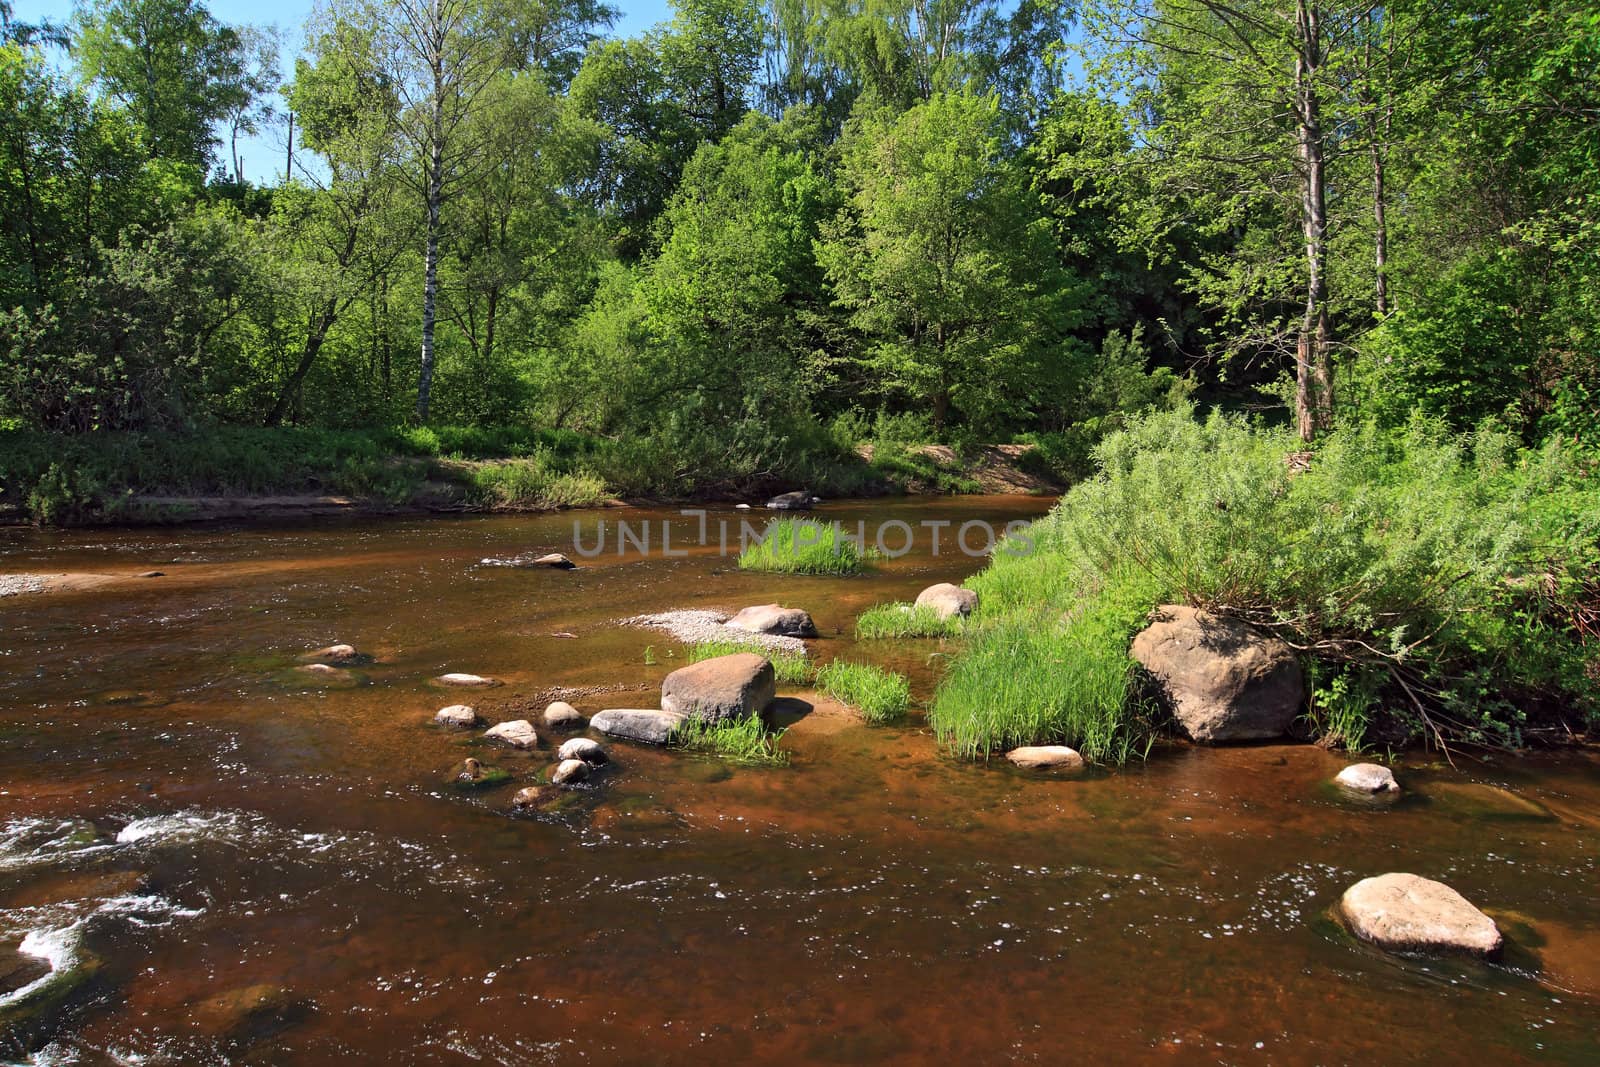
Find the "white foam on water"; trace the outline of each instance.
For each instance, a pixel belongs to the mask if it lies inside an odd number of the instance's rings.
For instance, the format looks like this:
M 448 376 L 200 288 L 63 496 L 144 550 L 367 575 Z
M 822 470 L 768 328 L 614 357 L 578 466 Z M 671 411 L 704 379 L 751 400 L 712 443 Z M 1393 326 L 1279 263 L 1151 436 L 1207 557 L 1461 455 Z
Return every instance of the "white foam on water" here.
M 249 830 L 242 815 L 232 812 L 184 812 L 180 813 L 146 817 L 132 820 L 117 834 L 117 844 L 163 844 L 200 838 L 237 840 L 247 835 Z
M 81 919 L 64 926 L 51 928 L 37 928 L 28 931 L 18 947 L 22 954 L 44 960 L 51 967 L 48 973 L 29 983 L 0 997 L 0 1008 L 25 1001 L 46 988 L 77 963 L 85 920 Z

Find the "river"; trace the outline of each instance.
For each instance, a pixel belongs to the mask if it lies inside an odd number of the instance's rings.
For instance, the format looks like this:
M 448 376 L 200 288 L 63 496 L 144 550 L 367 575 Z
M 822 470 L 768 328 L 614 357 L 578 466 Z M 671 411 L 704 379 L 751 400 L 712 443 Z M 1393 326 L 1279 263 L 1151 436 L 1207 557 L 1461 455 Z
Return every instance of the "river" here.
M 436 708 L 465 699 L 490 720 L 531 717 L 562 693 L 583 711 L 653 705 L 661 676 L 684 661 L 670 636 L 617 623 L 636 613 L 781 602 L 810 610 L 822 631 L 812 657 L 859 656 L 910 674 L 915 699 L 927 699 L 950 648 L 936 641 L 856 644 L 855 614 L 982 566 L 948 543 L 934 556 L 927 522 L 1032 518 L 1048 500 L 982 497 L 829 504 L 823 513 L 849 523 L 899 519 L 919 535 L 912 551 L 851 579 L 743 574 L 675 510 L 320 523 L 311 526 L 0 533 L 0 571 L 110 575 L 67 590 L 0 598 L 0 961 L 77 974 L 46 1047 L 0 1054 L 47 1063 L 880 1063 L 1081 1061 L 1246 1064 L 1600 1061 L 1600 761 L 1591 749 L 1480 761 L 1412 752 L 1399 764 L 1403 800 L 1380 808 L 1345 799 L 1327 785 L 1346 759 L 1311 746 L 1159 747 L 1147 761 L 1064 779 L 948 759 L 915 714 L 901 726 L 869 727 L 803 690 L 779 687 L 816 705 L 783 736 L 787 767 L 733 768 L 711 758 L 612 742 L 616 767 L 558 812 L 510 815 L 511 787 L 464 796 L 449 781 L 475 742 L 430 725 Z M 1496 964 L 1387 956 L 1350 939 L 1328 913 L 1349 884 L 1391 870 L 1445 880 L 1497 918 L 1511 945 Z M 573 549 L 574 521 L 592 548 L 598 521 L 672 522 L 674 554 L 607 551 L 570 572 L 485 566 L 482 559 Z M 295 655 L 337 640 L 376 656 L 355 688 L 310 688 L 291 671 Z M 504 686 L 471 694 L 439 692 L 427 680 L 449 670 L 496 676 Z M 537 755 L 485 755 L 525 779 L 550 765 L 550 741 Z

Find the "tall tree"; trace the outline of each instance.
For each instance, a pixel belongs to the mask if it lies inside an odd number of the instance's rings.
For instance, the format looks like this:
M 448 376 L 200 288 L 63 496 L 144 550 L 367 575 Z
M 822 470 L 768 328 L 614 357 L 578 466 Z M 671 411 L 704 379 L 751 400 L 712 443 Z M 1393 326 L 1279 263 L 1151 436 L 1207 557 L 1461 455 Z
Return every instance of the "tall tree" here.
M 1353 47 L 1365 9 L 1324 0 L 1295 0 L 1291 6 L 1262 0 L 1092 0 L 1085 12 L 1093 46 L 1091 71 L 1104 95 L 1126 101 L 1131 126 L 1142 145 L 1141 159 L 1153 172 L 1146 239 L 1157 240 L 1183 219 L 1200 219 L 1201 232 L 1251 235 L 1190 269 L 1190 284 L 1222 314 L 1233 351 L 1289 353 L 1295 369 L 1295 421 L 1302 438 L 1309 441 L 1331 425 L 1333 397 L 1333 298 L 1329 281 L 1329 167 L 1347 111 L 1327 114 L 1353 76 Z
M 995 96 L 940 94 L 898 115 L 885 109 L 855 123 L 848 133 L 841 166 L 851 203 L 826 229 L 816 252 L 841 303 L 851 310 L 854 323 L 874 342 L 868 358 L 872 371 L 889 391 L 927 403 L 936 429 L 944 430 L 958 411 L 974 422 L 997 421 L 1002 408 L 1027 406 L 1066 353 L 1062 343 L 1081 295 L 1073 279 L 1059 268 L 1045 210 L 1004 152 L 1006 133 Z
M 386 86 L 395 104 L 390 116 L 394 138 L 404 148 L 407 164 L 400 172 L 419 196 L 424 209 L 421 344 L 415 414 L 419 423 L 428 421 L 435 365 L 440 251 L 443 213 L 448 198 L 471 176 L 471 164 L 482 157 L 474 138 L 474 116 L 484 103 L 486 89 L 512 58 L 495 9 L 477 0 L 349 0 L 332 10 L 329 32 L 337 37 L 353 63 Z
M 77 58 L 84 75 L 129 109 L 143 131 L 150 157 L 193 165 L 203 177 L 217 142 L 215 125 L 230 113 L 247 106 L 252 88 L 238 76 L 248 66 L 242 59 L 240 34 L 216 21 L 201 0 L 104 0 L 78 14 Z

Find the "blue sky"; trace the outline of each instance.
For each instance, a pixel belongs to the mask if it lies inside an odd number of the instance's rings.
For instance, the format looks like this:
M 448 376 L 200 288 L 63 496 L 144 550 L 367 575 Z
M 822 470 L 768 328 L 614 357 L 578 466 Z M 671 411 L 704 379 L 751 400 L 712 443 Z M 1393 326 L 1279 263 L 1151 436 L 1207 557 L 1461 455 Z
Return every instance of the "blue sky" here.
M 292 72 L 293 58 L 303 39 L 303 27 L 315 4 L 315 0 L 281 0 L 271 5 L 242 0 L 209 0 L 207 6 L 216 18 L 230 24 L 274 25 L 284 32 L 284 76 Z M 282 131 L 271 131 L 243 145 L 241 152 L 246 177 L 256 181 L 265 181 L 269 171 L 281 172 L 284 153 Z M 632 36 L 671 16 L 669 0 L 609 0 L 623 13 L 611 32 L 618 36 Z M 76 6 L 73 0 L 13 0 L 14 18 L 26 22 L 48 19 L 63 23 L 69 20 Z

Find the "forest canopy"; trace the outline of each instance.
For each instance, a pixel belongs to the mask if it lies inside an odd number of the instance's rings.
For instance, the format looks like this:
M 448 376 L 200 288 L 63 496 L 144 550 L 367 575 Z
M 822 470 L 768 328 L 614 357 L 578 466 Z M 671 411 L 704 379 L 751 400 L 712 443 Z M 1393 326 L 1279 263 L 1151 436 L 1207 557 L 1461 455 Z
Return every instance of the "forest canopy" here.
M 1032 441 L 1068 474 L 1127 413 L 1196 401 L 1290 425 L 1308 442 L 1349 422 L 1400 427 L 1419 412 L 1463 433 L 1488 422 L 1531 445 L 1553 434 L 1593 441 L 1600 397 L 1600 17 L 1589 4 L 1430 0 L 1386 6 L 1305 0 L 1085 0 L 1083 7 L 1030 0 L 680 0 L 671 19 L 634 38 L 608 34 L 617 12 L 596 0 L 329 0 L 315 13 L 286 84 L 271 31 L 219 23 L 199 0 L 92 0 L 67 24 L 24 24 L 0 1 L 0 429 L 13 433 L 208 432 L 227 427 L 392 428 L 446 425 L 574 434 L 668 460 L 639 477 L 658 491 L 729 468 L 770 475 L 803 454 L 863 440 Z M 239 138 L 274 133 L 286 147 L 276 170 L 244 174 Z

